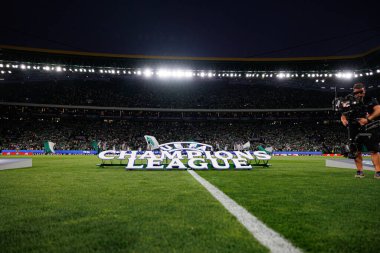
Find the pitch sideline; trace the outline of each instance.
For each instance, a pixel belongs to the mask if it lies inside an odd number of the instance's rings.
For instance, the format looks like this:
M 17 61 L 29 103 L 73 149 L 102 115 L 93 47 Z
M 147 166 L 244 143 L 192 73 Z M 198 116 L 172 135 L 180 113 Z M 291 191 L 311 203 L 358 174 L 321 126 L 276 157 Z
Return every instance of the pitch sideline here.
M 238 204 L 224 193 L 216 187 L 200 176 L 193 170 L 187 170 L 198 182 L 210 192 L 212 196 L 220 202 L 232 215 L 236 217 L 241 224 L 256 238 L 259 242 L 270 250 L 270 252 L 277 253 L 301 253 L 302 251 L 294 246 L 288 241 L 279 234 L 273 230 L 268 227 L 256 217 L 250 213 L 243 207 Z

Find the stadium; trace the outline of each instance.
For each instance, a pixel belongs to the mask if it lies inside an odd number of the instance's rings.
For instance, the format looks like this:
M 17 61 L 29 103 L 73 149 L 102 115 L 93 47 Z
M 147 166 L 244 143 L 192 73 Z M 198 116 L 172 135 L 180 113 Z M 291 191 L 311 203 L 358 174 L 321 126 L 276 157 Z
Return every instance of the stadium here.
M 0 171 L 1 231 L 0 243 L 2 252 L 273 252 L 378 252 L 379 204 L 377 200 L 380 184 L 367 172 L 368 177 L 356 180 L 352 169 L 325 167 L 326 156 L 338 161 L 347 142 L 347 131 L 340 121 L 340 113 L 334 110 L 332 100 L 352 92 L 352 83 L 365 82 L 369 96 L 380 98 L 380 52 L 378 48 L 358 55 L 339 57 L 272 58 L 232 58 L 168 57 L 106 54 L 40 49 L 0 45 L 0 137 L 1 161 L 30 157 L 32 165 L 17 169 Z M 241 161 L 257 150 L 269 154 L 270 160 L 262 161 L 252 158 L 252 162 L 245 163 Z M 143 136 L 155 137 L 167 149 L 155 150 Z M 136 154 L 135 164 L 129 165 L 116 157 L 124 150 L 124 158 Z M 159 159 L 164 152 L 173 161 L 168 164 Z M 219 168 L 220 160 L 231 154 L 228 161 Z M 189 151 L 184 151 L 186 142 L 190 143 Z M 214 163 L 204 163 L 213 160 L 213 153 L 217 158 Z M 127 168 L 139 168 L 133 172 Z

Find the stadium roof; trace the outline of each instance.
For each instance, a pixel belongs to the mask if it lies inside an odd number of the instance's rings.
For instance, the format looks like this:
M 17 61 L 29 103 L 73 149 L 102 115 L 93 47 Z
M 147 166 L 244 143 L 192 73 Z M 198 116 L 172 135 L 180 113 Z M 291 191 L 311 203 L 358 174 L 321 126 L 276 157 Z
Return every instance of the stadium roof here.
M 3 83 L 60 80 L 111 80 L 115 78 L 131 79 L 138 78 L 151 78 L 180 80 L 181 79 L 207 79 L 226 80 L 232 83 L 236 82 L 241 83 L 254 84 L 277 85 L 306 89 L 316 89 L 333 90 L 337 88 L 344 90 L 352 87 L 353 82 L 365 82 L 369 88 L 380 88 L 379 78 L 380 72 L 380 47 L 371 50 L 360 54 L 345 56 L 309 57 L 289 58 L 226 58 L 204 57 L 177 57 L 111 54 L 69 51 L 30 48 L 4 45 L 0 45 L 0 79 Z
M 32 48 L 4 45 L 0 45 L 0 61 L 23 62 L 31 63 L 66 64 L 100 67 L 106 66 L 113 67 L 136 68 L 144 68 L 149 67 L 154 68 L 158 68 L 162 66 L 168 66 L 185 67 L 195 69 L 218 70 L 245 71 L 316 71 L 339 70 L 367 70 L 379 68 L 380 64 L 380 47 L 378 47 L 363 53 L 354 55 L 342 56 L 309 57 L 289 58 L 227 58 L 205 57 L 177 57 L 157 56 L 135 55 L 96 53 Z

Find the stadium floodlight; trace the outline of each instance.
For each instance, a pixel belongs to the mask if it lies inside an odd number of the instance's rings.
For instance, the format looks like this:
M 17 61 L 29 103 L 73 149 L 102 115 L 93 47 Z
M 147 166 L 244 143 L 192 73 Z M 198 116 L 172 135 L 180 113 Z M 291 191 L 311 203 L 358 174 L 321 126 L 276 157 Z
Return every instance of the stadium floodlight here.
M 61 72 L 62 71 L 62 67 L 58 66 L 57 65 L 56 70 L 57 72 Z
M 369 74 L 369 75 L 373 75 L 373 74 L 372 70 Z
M 12 74 L 12 71 L 8 71 L 9 74 Z
M 103 73 L 103 70 L 101 69 L 98 71 L 101 73 Z
M 143 73 L 144 76 L 148 78 L 150 78 L 153 74 L 152 70 L 148 69 L 145 69 Z
M 164 69 L 159 69 L 156 73 L 157 76 L 161 78 L 165 78 L 170 76 L 170 74 L 168 70 Z
M 375 71 L 378 73 L 380 73 L 380 69 L 379 69 Z
M 46 71 L 50 71 L 50 67 L 49 66 L 45 66 L 43 69 Z
M 281 79 L 285 77 L 285 74 L 284 73 L 280 73 L 276 76 L 280 79 Z
M 140 76 L 142 73 L 139 69 L 136 73 L 138 73 L 136 74 Z
M 192 71 L 188 70 L 186 70 L 185 73 L 185 77 L 187 78 L 191 78 L 193 75 Z
M 353 77 L 353 73 L 351 72 L 346 72 L 342 73 L 341 77 L 347 79 L 351 79 Z
M 184 72 L 181 70 L 174 70 L 171 72 L 171 76 L 175 78 L 183 78 L 184 76 Z
M 315 82 L 319 82 L 319 79 L 316 79 Z
M 5 66 L 2 64 L 0 64 L 0 67 L 3 68 Z
M 31 69 L 31 65 L 30 67 L 28 64 L 27 69 Z
M 326 81 L 323 79 L 320 81 L 323 83 Z
M 183 78 L 184 76 L 184 72 L 181 70 L 175 70 L 171 72 L 171 76 L 175 78 Z
M 6 68 L 10 68 L 10 65 L 8 64 L 6 64 Z
M 23 64 L 22 65 L 21 63 L 20 68 L 24 70 L 26 69 L 26 66 Z
M 202 78 L 206 75 L 205 74 L 204 72 L 201 72 L 200 75 Z
M 1 71 L 2 74 L 5 74 L 5 71 Z

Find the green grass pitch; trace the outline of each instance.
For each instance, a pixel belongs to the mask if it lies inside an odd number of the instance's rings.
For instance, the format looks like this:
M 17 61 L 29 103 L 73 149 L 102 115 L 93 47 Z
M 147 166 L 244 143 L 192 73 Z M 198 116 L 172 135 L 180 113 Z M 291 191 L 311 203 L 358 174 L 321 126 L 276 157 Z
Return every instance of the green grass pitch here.
M 212 196 L 185 171 L 127 171 L 122 167 L 97 168 L 98 158 L 94 156 L 33 156 L 33 168 L 0 171 L 0 252 L 267 252 L 232 215 L 227 212 Z M 373 172 L 366 172 L 367 178 L 354 179 L 354 170 L 325 168 L 323 157 L 273 157 L 270 168 L 255 168 L 249 171 L 203 171 L 197 172 L 269 226 L 305 252 L 380 252 L 379 236 L 380 227 L 379 210 L 380 181 L 373 178 Z

